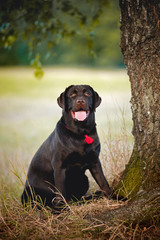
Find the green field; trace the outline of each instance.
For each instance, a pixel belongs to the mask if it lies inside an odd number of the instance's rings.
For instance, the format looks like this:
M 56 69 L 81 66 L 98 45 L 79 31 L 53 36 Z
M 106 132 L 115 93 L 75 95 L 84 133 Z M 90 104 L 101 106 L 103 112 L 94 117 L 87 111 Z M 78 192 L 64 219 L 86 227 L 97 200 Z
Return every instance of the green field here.
M 30 161 L 33 155 L 39 146 L 48 136 L 54 129 L 56 123 L 61 116 L 61 110 L 57 104 L 56 99 L 65 88 L 72 84 L 89 84 L 97 91 L 102 98 L 102 102 L 96 112 L 96 120 L 102 146 L 101 160 L 104 168 L 105 174 L 110 184 L 119 177 L 129 159 L 131 153 L 133 140 L 131 135 L 132 125 L 130 106 L 129 102 L 130 98 L 130 85 L 127 74 L 124 70 L 117 70 L 111 71 L 87 69 L 49 68 L 44 69 L 45 73 L 44 78 L 40 80 L 35 79 L 31 68 L 11 68 L 7 67 L 5 68 L 0 68 L 0 170 L 1 174 L 0 181 L 1 193 L 2 225 L 4 228 L 2 232 L 2 239 L 27 239 L 22 237 L 22 233 L 12 231 L 12 225 L 10 221 L 15 225 L 19 226 L 21 220 L 15 217 L 17 209 L 23 212 L 20 202 L 20 197 L 25 179 L 25 175 Z M 90 175 L 91 180 L 90 189 L 97 189 L 97 185 L 92 180 Z M 33 239 L 42 239 L 35 235 Z M 9 212 L 13 218 L 8 218 Z M 14 234 L 17 237 L 13 238 Z

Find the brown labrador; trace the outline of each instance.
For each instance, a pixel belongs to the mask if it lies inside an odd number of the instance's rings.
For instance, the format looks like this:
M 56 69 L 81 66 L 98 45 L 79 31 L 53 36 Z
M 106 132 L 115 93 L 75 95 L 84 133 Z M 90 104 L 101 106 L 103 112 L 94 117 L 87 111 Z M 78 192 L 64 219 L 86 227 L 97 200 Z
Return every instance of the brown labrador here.
M 102 167 L 99 158 L 100 148 L 100 144 L 96 129 L 95 118 L 95 111 L 101 102 L 101 98 L 93 89 L 93 88 L 87 85 L 71 85 L 60 95 L 57 101 L 62 110 L 62 116 L 57 124 L 55 129 L 40 147 L 34 156 L 30 164 L 24 190 L 21 198 L 23 205 L 30 200 L 33 202 L 39 198 L 40 198 L 44 205 L 54 209 L 62 201 L 58 201 L 63 198 L 69 201 L 72 199 L 79 200 L 87 193 L 89 186 L 88 177 L 84 174 L 88 168 L 93 177 L 106 197 L 111 197 L 111 190 L 102 170 Z

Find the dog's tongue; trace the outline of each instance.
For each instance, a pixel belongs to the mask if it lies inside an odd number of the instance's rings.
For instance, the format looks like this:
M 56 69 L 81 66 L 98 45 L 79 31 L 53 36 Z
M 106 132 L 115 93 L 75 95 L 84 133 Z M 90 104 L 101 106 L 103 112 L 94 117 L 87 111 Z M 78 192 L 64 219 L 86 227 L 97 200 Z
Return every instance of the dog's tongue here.
M 85 120 L 87 116 L 86 111 L 79 111 L 75 112 L 75 118 L 79 121 L 84 121 Z

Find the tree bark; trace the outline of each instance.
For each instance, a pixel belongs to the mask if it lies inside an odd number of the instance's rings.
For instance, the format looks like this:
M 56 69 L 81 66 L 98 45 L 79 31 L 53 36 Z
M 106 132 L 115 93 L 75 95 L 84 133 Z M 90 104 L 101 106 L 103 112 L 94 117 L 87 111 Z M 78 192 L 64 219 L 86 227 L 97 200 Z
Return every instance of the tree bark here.
M 128 193 L 129 197 L 133 198 L 151 191 L 154 189 L 160 190 L 160 0 L 120 0 L 121 16 L 121 48 L 124 58 L 124 60 L 130 80 L 131 86 L 131 103 L 133 123 L 133 130 L 132 132 L 135 140 L 133 152 L 130 160 L 123 174 L 122 179 L 118 187 L 121 194 Z

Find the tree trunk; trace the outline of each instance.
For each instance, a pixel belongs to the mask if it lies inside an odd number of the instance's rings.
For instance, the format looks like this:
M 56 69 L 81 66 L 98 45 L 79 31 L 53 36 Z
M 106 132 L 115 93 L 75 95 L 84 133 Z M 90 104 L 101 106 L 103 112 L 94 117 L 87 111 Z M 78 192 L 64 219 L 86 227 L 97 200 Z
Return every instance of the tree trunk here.
M 133 123 L 133 135 L 135 140 L 133 152 L 130 160 L 123 174 L 121 183 L 118 185 L 118 189 L 122 189 L 129 194 L 130 197 L 133 198 L 151 191 L 160 189 L 160 0 L 120 0 L 121 16 L 121 47 L 131 84 L 131 103 Z
M 131 84 L 131 101 L 133 124 L 134 147 L 131 158 L 124 172 L 121 180 L 116 189 L 119 194 L 126 196 L 126 192 L 131 200 L 124 206 L 114 210 L 108 211 L 108 210 L 96 216 L 100 221 L 105 222 L 109 226 L 117 226 L 117 223 L 132 224 L 129 226 L 133 226 L 140 224 L 146 229 L 147 225 L 150 229 L 151 224 L 156 225 L 160 228 L 160 141 L 160 0 L 120 0 L 121 16 L 121 47 Z M 159 239 L 158 235 L 152 238 L 153 239 Z M 134 231 L 136 233 L 136 227 Z

